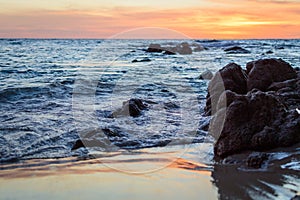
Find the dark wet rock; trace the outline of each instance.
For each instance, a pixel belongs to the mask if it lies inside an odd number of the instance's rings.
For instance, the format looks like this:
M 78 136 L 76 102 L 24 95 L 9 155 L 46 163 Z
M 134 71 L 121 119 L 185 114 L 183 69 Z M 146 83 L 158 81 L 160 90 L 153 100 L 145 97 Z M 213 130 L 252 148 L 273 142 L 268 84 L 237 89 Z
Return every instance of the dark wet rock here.
M 152 60 L 148 58 L 144 58 L 142 59 L 135 59 L 131 62 L 133 63 L 138 62 L 149 62 Z
M 113 113 L 113 117 L 128 116 L 137 117 L 141 115 L 142 111 L 146 109 L 147 107 L 147 105 L 143 103 L 144 102 L 140 99 L 136 99 L 134 98 L 124 102 L 122 108 L 119 109 Z
M 196 40 L 196 42 L 205 43 L 209 43 L 220 42 L 220 40 L 212 39 L 210 40 Z
M 246 163 L 248 167 L 253 168 L 257 168 L 257 169 L 262 167 L 263 164 L 268 160 L 269 156 L 267 153 L 253 152 L 255 153 L 250 154 L 246 160 Z
M 300 195 L 296 195 L 292 198 L 290 199 L 292 200 L 300 200 Z
M 209 84 L 209 91 L 205 109 L 208 114 L 212 114 L 212 117 L 209 131 L 217 140 L 214 147 L 215 156 L 222 158 L 248 150 L 253 151 L 262 151 L 280 147 L 286 147 L 300 142 L 300 115 L 297 111 L 300 100 L 300 78 L 292 67 L 287 63 L 280 59 L 266 59 L 251 62 L 247 64 L 247 75 L 237 64 L 231 64 L 226 66 L 217 73 L 215 75 Z
M 248 91 L 249 91 L 255 88 L 264 91 L 266 91 L 269 86 L 274 82 L 281 82 L 289 79 L 293 79 L 297 77 L 296 71 L 290 66 L 290 64 L 280 59 L 263 59 L 259 60 L 247 63 L 247 67 L 246 65 L 248 75 L 247 86 Z
M 168 55 L 176 55 L 176 52 L 175 52 L 171 50 L 166 49 L 166 51 L 165 49 L 163 54 Z
M 192 54 L 194 50 L 196 52 L 205 50 L 205 48 L 199 44 L 195 43 L 190 44 L 187 42 L 183 42 L 181 43 L 180 43 L 175 46 L 162 46 L 159 44 L 150 44 L 146 51 L 146 52 L 155 53 L 163 53 L 163 55 L 174 55 L 178 53 L 178 54 L 185 55 Z M 174 45 L 173 43 L 172 45 Z
M 253 91 L 245 95 L 236 95 L 236 97 L 227 108 L 224 126 L 216 143 L 214 149 L 215 155 L 222 157 L 240 152 L 246 150 L 266 150 L 278 147 L 283 147 L 292 145 L 296 143 L 300 142 L 300 121 L 299 114 L 296 113 L 296 110 L 287 111 L 285 105 L 276 97 L 275 93 L 266 93 L 259 91 Z M 212 124 L 212 126 L 218 126 L 217 122 L 216 124 Z
M 200 76 L 199 75 L 199 79 L 204 80 L 211 80 L 213 76 L 213 73 L 209 70 L 205 70 L 207 71 L 202 72 Z
M 206 114 L 209 115 L 216 109 L 217 102 L 218 102 L 221 95 L 225 90 L 230 90 L 238 94 L 245 94 L 247 91 L 247 76 L 244 70 L 238 65 L 234 63 L 230 63 L 217 72 L 213 77 L 210 82 L 208 86 L 208 92 L 206 105 L 205 110 Z M 213 105 L 213 109 L 212 111 L 212 107 Z
M 243 53 L 241 54 L 245 53 L 249 53 L 251 52 L 241 47 L 237 46 L 232 46 L 234 47 L 231 47 L 224 49 L 225 52 L 230 54 L 237 53 Z
M 273 54 L 274 52 L 270 50 L 269 50 L 265 53 L 268 54 Z
M 165 103 L 164 104 L 164 108 L 168 110 L 173 109 L 178 109 L 181 107 L 175 103 L 171 102 L 167 102 Z
M 71 150 L 73 150 L 71 151 L 84 147 L 82 148 L 89 147 L 98 147 L 105 148 L 109 147 L 109 141 L 105 141 L 94 139 L 78 139 L 73 146 Z
M 163 51 L 161 45 L 159 44 L 150 44 L 147 50 L 146 51 L 146 52 L 157 53 L 161 53 Z

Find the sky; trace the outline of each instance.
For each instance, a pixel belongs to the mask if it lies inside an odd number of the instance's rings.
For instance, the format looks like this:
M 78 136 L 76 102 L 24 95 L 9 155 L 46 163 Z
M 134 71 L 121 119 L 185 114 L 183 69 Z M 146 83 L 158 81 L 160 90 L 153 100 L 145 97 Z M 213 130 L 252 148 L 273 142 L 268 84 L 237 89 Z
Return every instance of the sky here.
M 50 1 L 34 0 L 0 0 L 0 38 L 113 38 L 117 37 L 124 38 L 170 38 L 185 37 L 203 39 L 248 39 L 281 38 L 300 38 L 300 0 L 54 0 Z

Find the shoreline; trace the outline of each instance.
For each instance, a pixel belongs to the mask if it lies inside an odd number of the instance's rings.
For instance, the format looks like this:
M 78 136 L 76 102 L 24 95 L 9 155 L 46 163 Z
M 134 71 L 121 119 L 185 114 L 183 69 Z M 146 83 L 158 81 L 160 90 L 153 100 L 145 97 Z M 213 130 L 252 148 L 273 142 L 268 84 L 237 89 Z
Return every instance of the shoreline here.
M 204 151 L 211 151 L 211 144 L 205 144 L 201 147 L 197 144 L 192 144 L 186 152 L 184 145 L 175 146 L 168 149 L 158 148 L 149 149 L 133 153 L 133 152 L 114 153 L 106 157 L 90 159 L 82 159 L 74 157 L 61 159 L 41 159 L 27 160 L 21 163 L 2 165 L 0 171 L 1 199 L 34 199 L 38 198 L 49 199 L 57 198 L 62 199 L 91 199 L 98 198 L 104 195 L 106 199 L 142 199 L 165 198 L 180 199 L 184 198 L 193 199 L 222 199 L 232 197 L 245 199 L 262 198 L 275 199 L 279 197 L 283 199 L 289 199 L 300 194 L 299 169 L 286 169 L 281 167 L 290 163 L 289 161 L 297 160 L 300 156 L 298 147 L 297 154 L 291 152 L 292 157 L 288 158 L 288 153 L 280 148 L 277 153 L 281 158 L 269 164 L 268 168 L 263 170 L 249 170 L 235 163 L 214 163 L 211 158 L 199 158 L 199 147 Z M 153 170 L 134 172 L 134 170 L 147 169 L 154 167 L 158 168 Z

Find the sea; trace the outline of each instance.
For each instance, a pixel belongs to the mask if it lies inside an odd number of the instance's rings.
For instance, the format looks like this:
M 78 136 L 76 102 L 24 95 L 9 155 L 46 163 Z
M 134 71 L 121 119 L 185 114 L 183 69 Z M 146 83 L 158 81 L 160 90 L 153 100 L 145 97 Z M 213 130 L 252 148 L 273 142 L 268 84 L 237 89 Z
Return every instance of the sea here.
M 209 124 L 209 117 L 204 115 L 208 81 L 199 79 L 200 74 L 206 71 L 215 72 L 229 63 L 234 62 L 245 68 L 247 62 L 263 58 L 281 58 L 291 64 L 292 67 L 300 67 L 300 40 L 162 40 L 90 39 L 0 39 L 0 163 L 8 163 L 31 159 L 82 157 L 116 151 L 130 151 L 155 147 L 195 144 L 206 142 L 213 144 L 214 140 L 207 132 L 201 129 Z M 201 45 L 206 49 L 187 55 L 166 55 L 162 53 L 150 53 L 145 51 L 151 42 L 165 46 L 175 46 L 185 41 L 191 45 Z M 139 117 L 124 116 L 112 117 L 114 112 L 122 107 L 124 102 L 132 98 L 138 98 L 143 100 L 147 106 Z M 78 139 L 97 141 L 103 145 L 93 145 L 89 148 L 71 149 Z M 247 53 L 229 53 L 223 50 L 234 46 L 238 46 L 250 51 Z M 202 154 L 212 154 L 203 150 Z

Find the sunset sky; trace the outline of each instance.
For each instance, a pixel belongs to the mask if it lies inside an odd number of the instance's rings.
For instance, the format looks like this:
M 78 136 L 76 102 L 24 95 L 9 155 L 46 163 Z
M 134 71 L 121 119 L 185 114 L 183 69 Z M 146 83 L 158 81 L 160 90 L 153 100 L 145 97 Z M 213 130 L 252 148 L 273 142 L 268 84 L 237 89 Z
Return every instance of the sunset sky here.
M 260 38 L 300 38 L 300 0 L 55 0 L 51 1 L 33 0 L 0 0 L 0 38 L 7 38 L 109 38 L 121 32 L 143 27 L 157 27 L 171 29 L 182 33 L 192 38 L 219 39 Z M 145 38 L 151 37 L 151 34 L 147 33 L 147 28 L 144 31 Z M 162 38 L 172 38 L 172 35 L 165 34 Z M 155 38 L 161 36 L 152 36 Z

